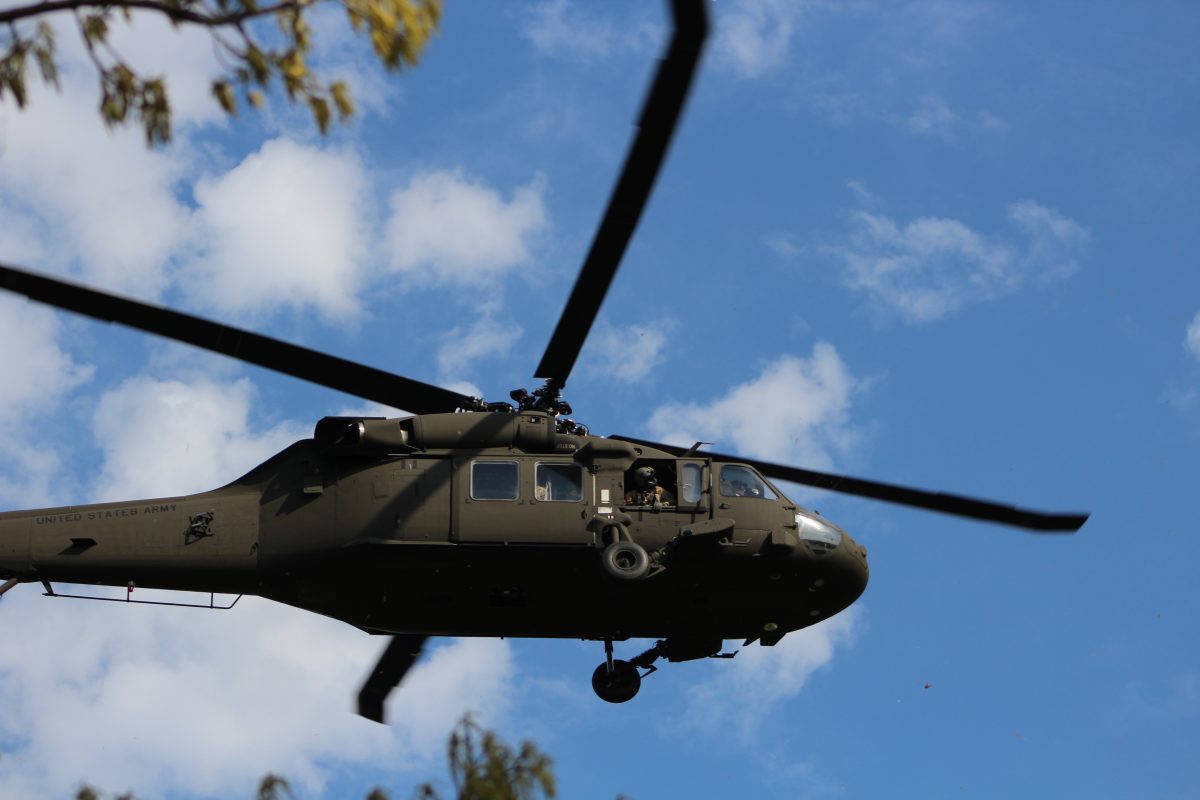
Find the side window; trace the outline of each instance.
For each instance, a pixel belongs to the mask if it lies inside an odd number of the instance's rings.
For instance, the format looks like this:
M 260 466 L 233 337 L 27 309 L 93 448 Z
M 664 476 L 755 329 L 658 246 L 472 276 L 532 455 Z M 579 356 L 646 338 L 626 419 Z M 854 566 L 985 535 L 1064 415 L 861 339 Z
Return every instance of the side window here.
M 471 498 L 478 500 L 517 500 L 519 492 L 519 472 L 518 463 L 514 461 L 475 461 L 471 467 Z
M 582 497 L 583 472 L 581 467 L 573 463 L 537 463 L 535 475 L 535 499 L 543 501 L 580 501 Z
M 701 464 L 687 463 L 682 466 L 680 474 L 680 482 L 681 502 L 691 504 L 698 504 L 701 498 L 702 490 L 702 480 L 703 474 Z
M 751 468 L 740 465 L 723 465 L 721 469 L 720 490 L 722 496 L 729 497 L 745 497 L 774 500 L 777 496 Z

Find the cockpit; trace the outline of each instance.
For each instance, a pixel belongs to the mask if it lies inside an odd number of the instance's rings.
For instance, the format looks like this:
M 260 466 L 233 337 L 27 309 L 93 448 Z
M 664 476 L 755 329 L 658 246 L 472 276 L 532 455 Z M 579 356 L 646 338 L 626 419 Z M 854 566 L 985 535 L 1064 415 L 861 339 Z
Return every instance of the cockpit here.
M 720 479 L 720 492 L 723 497 L 742 497 L 772 500 L 777 499 L 777 495 L 765 481 L 751 468 L 744 465 L 726 464 L 721 466 Z
M 662 508 L 696 509 L 705 505 L 704 496 L 708 486 L 708 474 L 703 462 L 668 459 L 639 459 L 625 473 L 625 506 L 655 506 Z M 759 499 L 771 501 L 780 499 L 780 494 L 750 466 L 734 464 L 712 465 L 714 481 L 721 497 Z

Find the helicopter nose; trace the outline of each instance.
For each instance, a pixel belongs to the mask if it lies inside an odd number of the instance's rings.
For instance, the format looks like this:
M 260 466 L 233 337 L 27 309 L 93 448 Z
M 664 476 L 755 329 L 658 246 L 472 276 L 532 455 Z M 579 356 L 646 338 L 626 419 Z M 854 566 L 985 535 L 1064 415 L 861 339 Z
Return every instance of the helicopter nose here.
M 847 606 L 860 596 L 865 589 L 869 578 L 866 549 L 857 542 L 839 526 L 814 513 L 797 513 L 796 518 L 798 535 L 801 541 L 802 555 L 823 577 L 816 579 L 839 597 L 839 607 Z

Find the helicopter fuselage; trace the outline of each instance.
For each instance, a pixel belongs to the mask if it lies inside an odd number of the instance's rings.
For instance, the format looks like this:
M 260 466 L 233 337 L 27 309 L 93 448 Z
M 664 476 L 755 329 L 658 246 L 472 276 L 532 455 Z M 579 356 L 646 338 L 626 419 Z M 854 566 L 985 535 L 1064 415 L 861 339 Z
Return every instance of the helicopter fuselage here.
M 555 434 L 553 416 L 529 411 L 514 414 L 444 414 L 393 420 L 325 419 L 313 439 L 298 442 L 226 487 L 200 495 L 0 513 L 0 575 L 27 581 L 65 582 L 259 595 L 335 618 L 376 633 L 605 639 L 652 637 L 692 640 L 762 638 L 766 643 L 837 613 L 858 598 L 868 581 L 865 551 L 840 529 L 792 503 L 745 466 L 716 463 L 700 454 L 681 458 L 613 439 Z M 603 555 L 611 544 L 632 541 L 649 555 L 643 575 L 603 568 Z M 664 493 L 646 504 L 629 477 L 647 464 L 658 472 Z

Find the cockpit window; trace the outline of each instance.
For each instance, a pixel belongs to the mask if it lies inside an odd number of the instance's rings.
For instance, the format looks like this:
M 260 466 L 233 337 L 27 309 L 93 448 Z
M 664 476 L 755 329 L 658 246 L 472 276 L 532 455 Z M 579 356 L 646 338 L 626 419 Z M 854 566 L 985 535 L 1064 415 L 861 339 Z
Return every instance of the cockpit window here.
M 543 501 L 580 501 L 582 497 L 582 468 L 575 463 L 540 463 L 536 465 L 535 486 L 535 499 Z
M 777 498 L 776 494 L 770 488 L 751 468 L 739 465 L 723 465 L 721 469 L 720 490 L 722 496 L 729 497 L 744 497 L 773 500 Z
M 478 500 L 517 500 L 519 493 L 519 472 L 518 463 L 514 461 L 475 461 L 471 468 L 471 498 Z

